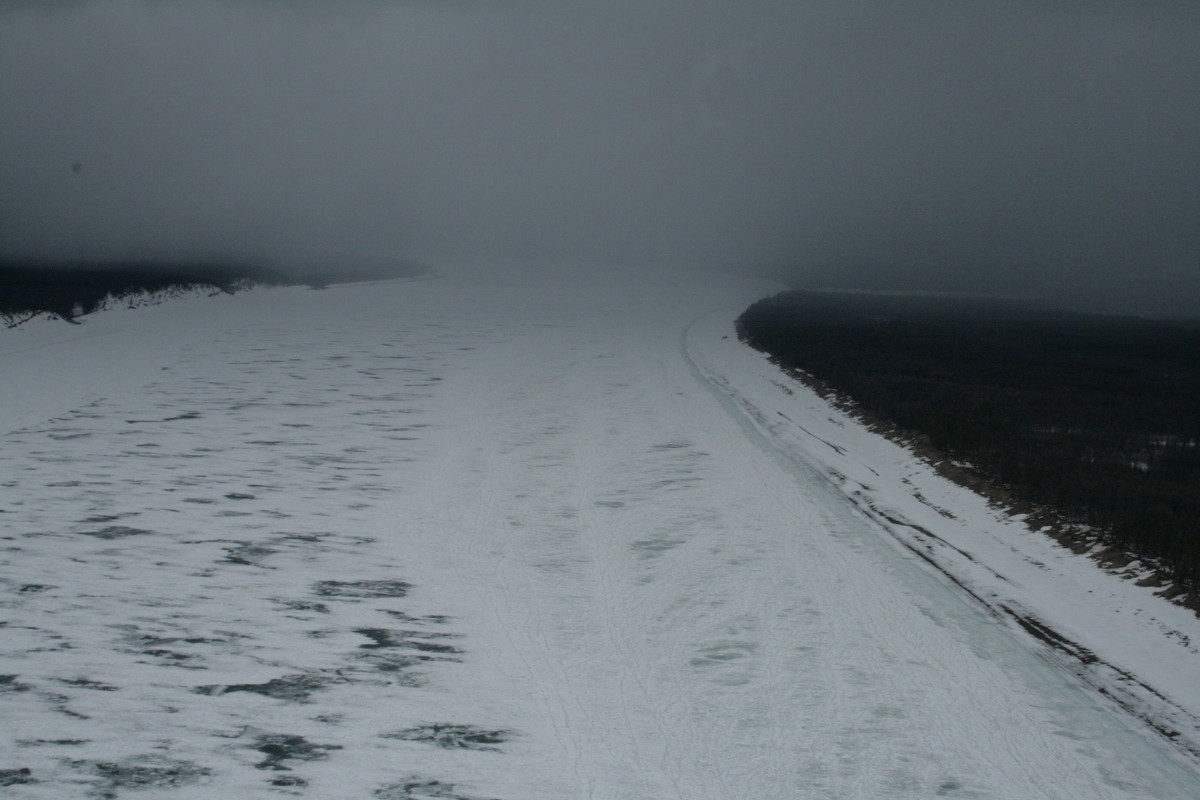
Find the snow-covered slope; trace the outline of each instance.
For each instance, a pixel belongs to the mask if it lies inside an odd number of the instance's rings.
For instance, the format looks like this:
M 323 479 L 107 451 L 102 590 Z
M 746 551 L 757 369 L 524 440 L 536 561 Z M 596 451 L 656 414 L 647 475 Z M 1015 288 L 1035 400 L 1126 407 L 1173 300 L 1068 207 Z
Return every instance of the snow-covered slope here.
M 0 590 L 0 782 L 5 797 L 322 798 L 614 798 L 1187 798 L 1200 792 L 1194 757 L 1198 624 L 1182 611 L 1032 537 L 794 385 L 732 334 L 735 315 L 770 287 L 730 277 L 458 270 L 432 281 L 261 291 L 93 316 L 82 326 L 35 324 L 0 335 L 0 541 L 4 545 Z M 1031 635 L 1029 617 L 1095 652 L 1087 666 Z M 1091 686 L 1127 689 L 1126 706 L 1178 731 L 1175 745 Z

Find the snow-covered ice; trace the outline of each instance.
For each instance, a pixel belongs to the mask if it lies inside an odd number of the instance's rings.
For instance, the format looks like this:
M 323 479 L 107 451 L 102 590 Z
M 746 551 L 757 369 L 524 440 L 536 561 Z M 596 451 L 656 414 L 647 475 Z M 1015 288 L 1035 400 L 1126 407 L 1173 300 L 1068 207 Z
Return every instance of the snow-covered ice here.
M 95 314 L 80 327 L 43 321 L 0 333 L 0 716 L 0 794 L 15 798 L 93 797 L 689 800 L 832 798 L 1192 798 L 1200 794 L 1200 626 L 1194 616 L 1029 532 L 823 402 L 735 339 L 734 317 L 772 286 L 732 276 L 458 269 L 432 280 L 266 290 Z

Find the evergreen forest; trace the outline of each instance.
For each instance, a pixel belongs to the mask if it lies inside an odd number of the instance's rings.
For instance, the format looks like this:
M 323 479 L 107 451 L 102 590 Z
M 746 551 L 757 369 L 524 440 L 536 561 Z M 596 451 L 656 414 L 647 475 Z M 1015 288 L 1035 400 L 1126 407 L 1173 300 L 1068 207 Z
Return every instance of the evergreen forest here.
M 1200 576 L 1200 322 L 1072 313 L 999 301 L 942 297 L 790 291 L 756 302 L 737 320 L 740 337 L 787 369 L 845 400 L 869 419 L 878 420 L 903 439 L 930 448 L 934 459 L 963 464 L 981 482 L 1071 525 L 1088 527 L 1107 545 L 1156 566 L 1160 575 L 1194 593 Z

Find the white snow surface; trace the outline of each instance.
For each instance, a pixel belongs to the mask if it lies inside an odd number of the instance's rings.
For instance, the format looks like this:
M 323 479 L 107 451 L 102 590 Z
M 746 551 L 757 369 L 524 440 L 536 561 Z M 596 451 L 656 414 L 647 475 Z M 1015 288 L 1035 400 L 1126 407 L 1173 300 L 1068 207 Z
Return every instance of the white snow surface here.
M 1200 627 L 1195 616 L 1031 532 L 826 403 L 737 340 L 732 321 L 751 301 L 778 288 L 743 276 L 456 268 L 433 280 L 262 290 L 96 314 L 79 326 L 45 320 L 0 333 L 0 720 L 0 796 L 15 798 L 381 798 L 389 800 L 932 798 L 1194 798 L 1200 795 Z

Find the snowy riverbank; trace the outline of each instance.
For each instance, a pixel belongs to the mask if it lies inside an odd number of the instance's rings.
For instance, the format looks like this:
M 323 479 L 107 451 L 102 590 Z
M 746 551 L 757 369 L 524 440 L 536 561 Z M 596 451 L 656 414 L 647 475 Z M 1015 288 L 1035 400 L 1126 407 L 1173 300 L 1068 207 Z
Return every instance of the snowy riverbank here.
M 166 798 L 372 797 L 393 800 L 712 798 L 1193 798 L 1200 783 L 1196 765 L 1196 618 L 1024 531 L 893 446 L 846 420 L 735 339 L 733 318 L 770 287 L 738 277 L 452 270 L 436 280 L 261 291 L 101 313 L 79 326 L 37 324 L 0 333 L 0 519 L 4 637 L 0 653 L 0 781 L 11 798 L 156 796 Z M 1172 744 L 1088 685 L 1127 692 L 1127 707 L 1180 730 Z M 1031 619 L 1096 653 L 1096 661 L 1065 655 Z
M 1156 587 L 1139 585 L 1027 528 L 1022 517 L 1013 517 L 975 493 L 948 480 L 904 448 L 875 433 L 761 356 L 757 365 L 745 357 L 745 345 L 726 338 L 725 318 L 702 319 L 685 340 L 685 349 L 701 373 L 751 421 L 756 431 L 790 458 L 812 465 L 861 512 L 893 537 L 898 543 L 1018 635 L 1024 635 L 1043 656 L 1148 724 L 1195 759 L 1200 753 L 1200 626 L 1194 613 L 1158 596 Z

